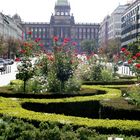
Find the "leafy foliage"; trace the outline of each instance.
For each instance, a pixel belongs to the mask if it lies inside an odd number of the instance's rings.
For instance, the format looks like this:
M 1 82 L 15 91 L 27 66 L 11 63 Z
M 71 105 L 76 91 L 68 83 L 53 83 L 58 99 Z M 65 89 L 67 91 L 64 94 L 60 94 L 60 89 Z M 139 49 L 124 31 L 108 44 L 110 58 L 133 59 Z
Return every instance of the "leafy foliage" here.
M 9 140 L 9 139 L 24 140 L 39 140 L 37 139 L 44 140 L 80 140 L 78 139 L 85 140 L 92 140 L 96 139 L 97 140 L 103 140 L 108 139 L 106 138 L 110 136 L 108 135 L 104 135 L 97 133 L 94 129 L 86 127 L 79 127 L 75 128 L 71 125 L 69 124 L 64 125 L 61 127 L 55 123 L 39 123 L 39 126 L 35 126 L 32 124 L 31 123 L 22 121 L 22 120 L 4 117 L 0 119 L 0 139 Z M 125 139 L 123 140 L 129 140 L 133 139 L 137 140 L 140 138 L 138 137 L 130 136 L 130 137 L 122 135 L 117 135 L 113 134 L 114 137 L 121 137 Z

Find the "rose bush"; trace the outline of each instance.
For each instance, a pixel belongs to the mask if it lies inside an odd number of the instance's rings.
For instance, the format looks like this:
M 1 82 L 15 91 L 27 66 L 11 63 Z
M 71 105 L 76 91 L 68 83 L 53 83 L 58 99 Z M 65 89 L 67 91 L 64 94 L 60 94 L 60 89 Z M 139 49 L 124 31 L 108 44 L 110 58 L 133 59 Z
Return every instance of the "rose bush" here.
M 135 54 L 132 53 L 132 52 L 125 48 L 121 48 L 122 59 L 123 61 L 127 61 L 128 63 L 128 65 L 130 69 L 133 73 L 135 73 L 136 76 L 138 81 L 140 80 L 140 52 L 138 52 Z
M 20 60 L 21 63 L 19 64 L 17 68 L 18 70 L 18 72 L 16 76 L 17 79 L 23 80 L 24 84 L 23 89 L 24 93 L 26 92 L 26 88 L 27 82 L 30 78 L 32 78 L 35 72 L 35 70 L 31 61 L 31 57 L 36 56 L 38 52 L 39 53 L 41 52 L 41 48 L 43 45 L 39 43 L 40 40 L 38 39 L 34 41 L 31 40 L 31 38 L 32 32 L 28 32 L 28 36 L 29 36 L 27 41 L 23 42 L 23 44 L 19 47 L 18 56 L 21 57 L 16 59 Z
M 38 72 L 40 76 L 42 76 L 46 77 L 48 83 L 46 87 L 47 89 L 47 91 L 56 92 L 72 92 L 76 90 L 80 90 L 81 83 L 80 80 L 77 79 L 76 76 L 75 72 L 79 63 L 79 61 L 77 57 L 77 52 L 76 54 L 75 47 L 76 43 L 74 42 L 71 43 L 69 39 L 67 38 L 64 39 L 63 42 L 59 42 L 59 39 L 56 35 L 53 39 L 53 45 L 52 50 L 53 51 L 49 52 L 48 51 L 40 57 L 39 58 L 37 63 L 36 64 L 36 69 Z

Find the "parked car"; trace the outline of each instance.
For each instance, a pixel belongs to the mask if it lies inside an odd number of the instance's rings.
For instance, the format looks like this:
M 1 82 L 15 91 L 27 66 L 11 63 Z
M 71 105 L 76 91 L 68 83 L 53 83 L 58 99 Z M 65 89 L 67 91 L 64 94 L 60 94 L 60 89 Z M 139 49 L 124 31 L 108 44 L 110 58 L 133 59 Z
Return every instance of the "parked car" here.
M 129 65 L 127 61 L 125 62 L 123 62 L 123 66 L 127 66 L 128 68 Z
M 14 62 L 14 60 L 12 59 L 5 59 L 5 61 L 8 65 L 12 65 Z
M 0 71 L 5 71 L 6 69 L 6 63 L 5 65 L 4 60 L 0 59 Z

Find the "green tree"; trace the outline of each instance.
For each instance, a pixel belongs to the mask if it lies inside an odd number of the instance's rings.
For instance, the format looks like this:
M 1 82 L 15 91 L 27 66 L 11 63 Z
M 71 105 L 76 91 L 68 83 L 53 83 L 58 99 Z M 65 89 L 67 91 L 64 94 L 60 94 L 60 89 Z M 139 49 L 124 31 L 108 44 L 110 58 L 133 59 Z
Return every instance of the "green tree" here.
M 95 40 L 85 40 L 81 42 L 81 49 L 82 51 L 87 53 L 88 54 L 92 54 L 94 51 L 96 54 L 97 50 L 97 44 Z
M 1 34 L 0 37 L 0 56 L 3 57 L 3 56 L 7 51 L 7 49 L 5 41 L 3 36 Z
M 6 41 L 7 43 L 7 47 L 8 51 L 7 54 L 8 56 L 6 57 L 11 58 L 11 57 L 14 58 L 15 54 L 16 56 L 18 44 L 17 46 L 18 43 L 18 40 L 13 38 L 14 37 L 9 37 L 9 39 L 8 37 Z
M 112 39 L 108 41 L 108 45 L 106 49 L 106 54 L 107 54 L 109 59 L 113 58 L 114 53 L 115 54 L 118 54 L 121 46 L 121 43 L 119 38 L 115 38 L 117 39 Z

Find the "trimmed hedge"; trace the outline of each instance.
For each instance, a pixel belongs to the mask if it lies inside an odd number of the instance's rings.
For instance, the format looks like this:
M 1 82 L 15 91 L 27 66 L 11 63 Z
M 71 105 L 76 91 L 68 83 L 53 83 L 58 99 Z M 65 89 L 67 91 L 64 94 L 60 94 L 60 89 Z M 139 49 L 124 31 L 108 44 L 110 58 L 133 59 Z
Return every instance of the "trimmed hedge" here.
M 25 102 L 44 103 L 64 102 L 90 101 L 114 98 L 117 98 L 121 96 L 121 91 L 117 89 L 112 89 L 104 88 L 101 86 L 82 86 L 85 88 L 97 89 L 106 91 L 106 94 L 102 95 L 98 95 L 85 97 L 75 97 L 59 99 L 30 99 L 6 98 L 0 97 L 0 114 L 24 119 L 28 121 L 40 122 L 57 122 L 61 124 L 71 124 L 74 126 L 86 126 L 95 129 L 99 132 L 102 133 L 111 134 L 115 133 L 119 134 L 132 135 L 140 136 L 140 121 L 121 120 L 97 119 L 93 119 L 78 117 L 69 116 L 47 113 L 42 113 L 26 110 L 21 107 L 21 104 Z
M 0 128 L 0 138 L 1 140 L 4 139 L 4 140 L 9 139 L 16 139 L 29 140 L 27 139 L 33 140 L 31 139 L 38 140 L 61 140 L 89 140 L 93 139 L 100 140 L 106 140 L 110 135 L 103 135 L 99 134 L 93 129 L 92 129 L 85 127 L 73 127 L 73 126 L 68 124 L 62 125 L 60 125 L 56 123 L 37 123 L 39 124 L 35 126 L 31 123 L 27 122 L 17 119 L 12 118 L 2 117 L 0 120 L 1 123 Z M 125 139 L 123 140 L 139 140 L 139 137 L 134 137 L 132 136 L 130 137 L 122 135 L 114 135 L 114 134 L 111 136 L 116 137 L 120 137 Z
M 86 85 L 125 85 L 134 84 L 137 82 L 135 81 L 130 80 L 132 81 L 130 81 L 126 80 L 128 81 L 125 80 L 123 81 L 110 81 L 106 82 L 100 81 L 84 81 L 83 84 Z
M 71 116 L 86 117 L 90 118 L 99 119 L 99 110 L 100 106 L 99 101 L 84 101 L 82 102 L 68 102 L 64 103 L 66 102 L 56 103 L 36 103 L 26 102 L 22 104 L 22 106 L 23 108 L 37 112 L 50 113 L 63 114 L 67 116 Z
M 109 119 L 118 119 L 122 118 L 123 119 L 136 120 L 140 120 L 140 108 L 138 108 L 138 107 L 134 105 L 128 104 L 128 102 L 122 98 L 120 98 L 116 99 L 104 100 L 100 102 L 101 104 L 101 118 L 104 119 L 108 118 Z
M 140 120 L 140 108 L 137 107 L 133 105 L 129 105 L 126 101 L 119 99 L 117 100 L 119 101 L 112 100 L 108 100 L 108 105 L 108 106 L 103 105 L 103 104 L 99 103 L 99 101 L 92 101 L 74 102 L 64 102 L 58 103 L 60 102 L 52 103 L 36 103 L 26 102 L 22 104 L 22 106 L 23 108 L 37 112 L 50 113 L 63 114 L 69 116 L 69 115 L 71 116 L 86 117 L 96 119 L 115 119 Z M 109 104 L 110 101 L 113 104 L 111 107 L 111 104 Z M 114 106 L 117 105 L 115 106 L 117 107 L 113 107 L 114 104 Z
M 11 91 L 9 91 L 9 87 L 3 87 L 1 88 L 0 86 L 0 96 L 4 97 L 8 97 L 23 98 L 28 98 L 41 99 L 45 98 L 47 99 L 51 99 L 64 98 L 73 97 L 80 96 L 84 97 L 82 96 L 89 96 L 96 95 L 105 94 L 106 92 L 102 90 L 90 89 L 86 88 L 82 88 L 81 91 L 77 91 L 77 93 L 47 93 L 43 94 L 39 93 L 32 94 L 34 93 L 14 93 Z

